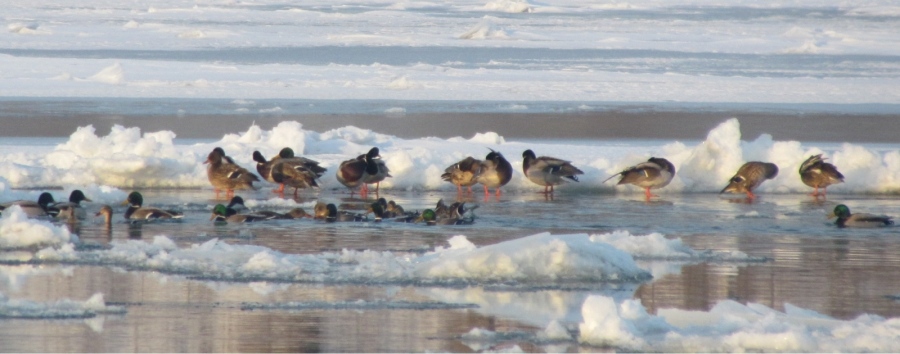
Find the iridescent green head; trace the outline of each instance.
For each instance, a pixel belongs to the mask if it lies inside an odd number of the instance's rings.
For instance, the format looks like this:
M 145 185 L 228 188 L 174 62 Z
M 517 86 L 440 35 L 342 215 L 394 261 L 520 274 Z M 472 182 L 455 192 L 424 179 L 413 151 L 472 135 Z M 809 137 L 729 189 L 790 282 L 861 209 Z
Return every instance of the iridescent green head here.
M 851 215 L 850 210 L 847 206 L 843 204 L 838 204 L 834 209 L 833 213 L 836 217 L 841 218 L 846 218 L 850 216 Z
M 294 151 L 290 148 L 289 147 L 285 147 L 279 152 L 279 156 L 282 158 L 291 158 L 295 157 Z
M 143 200 L 142 196 L 139 192 L 135 191 L 132 191 L 128 196 L 126 200 L 129 205 L 133 206 L 138 207 L 142 206 L 143 202 Z

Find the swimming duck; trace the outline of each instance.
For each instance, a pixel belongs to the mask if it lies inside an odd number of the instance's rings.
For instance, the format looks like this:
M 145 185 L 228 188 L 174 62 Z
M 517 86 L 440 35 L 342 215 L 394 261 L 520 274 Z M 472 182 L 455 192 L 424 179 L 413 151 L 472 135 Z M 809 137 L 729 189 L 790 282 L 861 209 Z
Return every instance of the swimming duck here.
M 125 219 L 136 221 L 143 221 L 173 219 L 181 219 L 184 215 L 177 211 L 146 207 L 142 207 L 143 197 L 139 192 L 135 191 L 129 194 L 124 204 L 129 205 L 124 215 Z
M 419 218 L 414 221 L 416 223 L 423 221 L 429 226 L 432 226 L 437 224 L 436 216 L 435 212 L 431 209 L 425 209 L 419 217 Z
M 481 172 L 477 178 L 478 183 L 481 183 L 484 187 L 485 196 L 489 195 L 489 188 L 495 188 L 497 197 L 501 194 L 500 187 L 504 186 L 511 180 L 513 172 L 512 166 L 501 153 L 491 150 L 482 162 L 482 167 Z
M 95 215 L 96 216 L 103 216 L 104 218 L 104 224 L 105 224 L 107 228 L 111 227 L 112 222 L 113 212 L 112 208 L 108 205 L 103 205 L 100 209 Z
M 386 211 L 385 209 L 385 214 L 392 218 L 402 216 L 406 214 L 405 210 L 393 200 L 389 200 L 387 204 Z
M 313 210 L 314 211 L 313 216 L 314 219 L 321 219 L 323 220 L 327 218 L 329 213 L 328 209 L 326 204 L 322 202 L 317 202 Z
M 21 200 L 12 201 L 0 204 L 0 214 L 4 210 L 15 205 L 19 206 L 25 214 L 30 217 L 55 216 L 58 210 L 51 209 L 49 208 L 55 201 L 52 195 L 47 192 L 42 192 L 39 196 L 36 202 L 35 201 Z
M 778 173 L 778 168 L 775 164 L 771 163 L 755 161 L 751 161 L 746 163 L 740 167 L 734 176 L 730 179 L 729 183 L 720 193 L 730 192 L 735 193 L 746 193 L 748 198 L 752 199 L 756 197 L 751 191 L 767 180 L 776 177 Z
M 835 207 L 830 217 L 837 217 L 835 224 L 839 227 L 877 227 L 893 225 L 892 217 L 882 215 L 878 215 L 863 213 L 851 214 L 849 209 L 845 204 L 840 204 Z
M 210 165 L 207 168 L 208 179 L 215 189 L 217 197 L 221 190 L 226 190 L 226 196 L 234 196 L 234 190 L 251 189 L 255 189 L 253 183 L 260 180 L 259 178 L 244 168 L 227 161 L 221 149 L 218 148 L 209 153 L 207 161 L 203 163 Z
M 670 183 L 675 174 L 675 168 L 673 164 L 664 158 L 651 157 L 648 161 L 629 167 L 622 171 L 611 176 L 602 182 L 605 182 L 617 176 L 622 176 L 616 185 L 631 184 L 645 189 L 645 195 L 647 200 L 656 195 L 651 194 L 650 190 L 664 187 Z
M 810 156 L 807 160 L 802 163 L 799 170 L 802 182 L 807 185 L 816 189 L 810 195 L 818 197 L 819 193 L 819 188 L 823 188 L 821 196 L 826 196 L 827 187 L 833 184 L 843 183 L 845 177 L 837 170 L 835 166 L 824 161 L 821 154 Z
M 482 170 L 482 161 L 470 156 L 446 168 L 445 173 L 441 175 L 442 179 L 451 183 L 457 186 L 458 195 L 462 193 L 462 187 L 467 187 L 469 193 L 472 193 L 472 186 L 478 182 L 478 177 Z
M 47 209 L 56 210 L 56 217 L 60 219 L 68 219 L 73 218 L 81 220 L 86 219 L 86 213 L 79 203 L 85 201 L 91 202 L 92 200 L 86 197 L 82 191 L 76 189 L 71 192 L 68 202 L 61 202 L 50 205 Z
M 265 216 L 253 214 L 238 214 L 233 210 L 229 210 L 224 204 L 217 204 L 214 208 L 210 220 L 213 220 L 217 222 L 242 223 L 249 222 L 253 222 L 271 219 L 271 218 Z
M 327 204 L 326 206 L 328 213 L 325 219 L 326 222 L 340 222 L 359 221 L 363 220 L 362 216 L 351 213 L 344 211 L 339 212 L 334 204 Z
M 577 175 L 584 173 L 567 161 L 552 157 L 545 156 L 537 157 L 533 151 L 529 149 L 523 152 L 523 171 L 527 178 L 534 183 L 545 187 L 544 194 L 553 193 L 555 185 L 559 185 L 567 180 L 578 181 Z
M 340 165 L 336 174 L 338 181 L 352 190 L 358 186 L 362 186 L 362 194 L 368 194 L 368 184 L 375 183 L 377 193 L 381 181 L 387 177 L 390 177 L 389 170 L 385 164 L 380 158 L 379 148 L 373 147 L 369 152 L 356 158 L 344 161 Z

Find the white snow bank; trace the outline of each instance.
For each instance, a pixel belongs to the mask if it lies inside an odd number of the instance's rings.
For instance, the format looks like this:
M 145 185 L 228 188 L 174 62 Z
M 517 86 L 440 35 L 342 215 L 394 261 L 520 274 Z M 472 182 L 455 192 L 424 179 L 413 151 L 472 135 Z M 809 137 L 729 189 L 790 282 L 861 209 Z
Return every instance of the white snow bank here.
M 434 252 L 423 255 L 385 252 L 345 250 L 339 253 L 330 253 L 299 255 L 281 253 L 265 247 L 249 245 L 232 245 L 215 239 L 185 248 L 179 248 L 168 237 L 158 236 L 150 243 L 134 240 L 113 243 L 112 249 L 104 250 L 75 251 L 73 247 L 46 248 L 36 253 L 32 261 L 114 265 L 135 269 L 192 275 L 203 278 L 236 281 L 293 281 L 339 283 L 344 282 L 442 284 L 516 282 L 523 285 L 550 284 L 557 282 L 634 282 L 650 279 L 650 274 L 636 266 L 630 255 L 604 243 L 590 241 L 587 235 L 552 235 L 545 233 L 483 247 L 476 247 L 463 236 L 452 237 L 449 248 L 437 247 Z
M 54 225 L 47 221 L 33 219 L 29 219 L 27 215 L 19 206 L 13 206 L 3 211 L 0 217 L 0 249 L 15 249 L 42 246 L 57 245 L 77 241 L 77 236 L 70 233 L 66 227 Z
M 681 260 L 690 261 L 694 260 L 717 261 L 757 262 L 766 260 L 763 258 L 751 257 L 741 251 L 734 251 L 729 253 L 715 252 L 711 250 L 694 250 L 684 243 L 680 238 L 670 239 L 659 233 L 653 233 L 643 236 L 630 234 L 628 231 L 619 230 L 604 234 L 595 234 L 590 236 L 591 241 L 606 243 L 631 254 L 635 259 L 648 260 Z
M 35 319 L 91 318 L 101 314 L 122 314 L 126 312 L 125 307 L 115 306 L 107 306 L 104 300 L 103 294 L 97 293 L 87 300 L 82 302 L 68 299 L 59 300 L 51 303 L 40 303 L 27 300 L 21 300 L 11 299 L 0 293 L 0 318 Z
M 318 161 L 329 170 L 319 181 L 323 189 L 343 189 L 333 175 L 341 161 L 366 153 L 372 146 L 377 146 L 393 177 L 383 181 L 380 188 L 406 190 L 453 190 L 454 186 L 441 180 L 440 175 L 446 167 L 468 156 L 484 158 L 490 148 L 501 152 L 515 168 L 512 181 L 505 187 L 506 191 L 532 191 L 541 188 L 525 178 L 520 170 L 522 150 L 533 149 L 537 154 L 565 158 L 585 172 L 579 181 L 560 186 L 558 190 L 585 190 L 638 193 L 640 188 L 602 183 L 609 176 L 654 156 L 667 158 L 676 166 L 676 175 L 672 183 L 656 193 L 700 193 L 719 192 L 743 162 L 755 160 L 769 161 L 779 166 L 779 176 L 762 184 L 756 191 L 762 193 L 808 193 L 810 188 L 801 183 L 798 172 L 801 163 L 812 154 L 822 154 L 846 176 L 846 183 L 830 186 L 829 193 L 900 193 L 900 151 L 872 148 L 847 143 L 835 148 L 807 146 L 796 141 L 774 141 L 768 134 L 750 142 L 742 141 L 738 119 L 729 119 L 710 131 L 705 141 L 695 145 L 681 142 L 634 144 L 623 147 L 620 143 L 599 141 L 592 145 L 543 142 L 527 143 L 508 141 L 494 132 L 485 132 L 468 139 L 459 137 L 447 139 L 429 138 L 403 139 L 350 126 L 319 133 L 303 129 L 298 121 L 285 121 L 268 131 L 253 124 L 243 133 L 227 134 L 217 142 L 188 145 L 175 144 L 172 131 L 143 133 L 137 128 L 114 126 L 107 135 L 99 135 L 92 126 L 78 128 L 64 144 L 58 145 L 49 152 L 31 148 L 24 151 L 0 155 L 0 201 L 15 199 L 8 189 L 62 186 L 104 185 L 127 189 L 153 187 L 210 188 L 203 162 L 213 148 L 219 146 L 239 164 L 255 172 L 252 152 L 258 150 L 265 156 L 273 156 L 284 147 L 291 147 L 295 153 Z
M 847 321 L 837 320 L 821 314 L 786 304 L 784 313 L 759 304 L 742 304 L 729 300 L 720 301 L 710 312 L 661 309 L 656 316 L 649 315 L 638 299 L 619 302 L 604 296 L 591 296 L 583 303 L 579 341 L 586 344 L 613 347 L 630 351 L 697 352 L 897 352 L 900 348 L 900 319 L 887 319 L 872 315 L 862 315 L 855 319 Z

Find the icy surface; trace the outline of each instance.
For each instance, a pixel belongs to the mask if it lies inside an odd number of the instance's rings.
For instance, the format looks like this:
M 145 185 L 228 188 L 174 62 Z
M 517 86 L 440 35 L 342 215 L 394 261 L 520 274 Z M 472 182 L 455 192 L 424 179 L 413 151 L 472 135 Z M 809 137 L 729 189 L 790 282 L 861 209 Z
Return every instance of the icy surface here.
M 267 0 L 249 2 L 168 0 L 126 4 L 89 0 L 73 4 L 56 0 L 29 1 L 6 9 L 0 39 L 0 56 L 6 70 L 0 73 L 0 97 L 184 97 L 252 100 L 265 98 L 514 101 L 516 109 L 529 110 L 528 101 L 625 102 L 742 102 L 851 104 L 864 103 L 900 103 L 900 90 L 895 83 L 900 73 L 900 26 L 898 6 L 891 1 L 738 1 L 706 0 L 603 2 L 573 0 L 548 2 L 517 0 L 415 1 L 360 0 L 349 3 L 318 1 L 295 3 Z M 235 107 L 253 113 L 285 112 L 279 107 Z
M 84 301 L 77 301 L 65 299 L 50 303 L 40 303 L 27 300 L 21 300 L 11 299 L 0 293 L 0 318 L 33 319 L 89 318 L 97 316 L 99 314 L 124 314 L 125 310 L 123 307 L 106 305 L 103 295 L 98 293 Z

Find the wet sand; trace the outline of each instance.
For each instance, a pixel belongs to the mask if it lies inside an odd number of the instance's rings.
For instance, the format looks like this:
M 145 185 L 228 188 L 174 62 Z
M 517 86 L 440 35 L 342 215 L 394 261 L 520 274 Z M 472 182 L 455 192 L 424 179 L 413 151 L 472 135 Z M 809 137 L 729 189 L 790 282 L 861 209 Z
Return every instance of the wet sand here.
M 771 134 L 775 140 L 792 140 L 826 142 L 891 143 L 900 142 L 896 132 L 900 130 L 900 114 L 782 113 L 731 111 L 701 112 L 668 111 L 612 111 L 565 113 L 419 113 L 394 115 L 376 114 L 291 114 L 270 115 L 250 114 L 173 115 L 117 114 L 55 114 L 15 115 L 5 114 L 0 117 L 0 137 L 62 137 L 70 135 L 79 126 L 93 125 L 99 134 L 106 134 L 113 124 L 140 128 L 145 132 L 173 130 L 179 138 L 198 139 L 217 139 L 228 133 L 242 132 L 254 123 L 265 129 L 270 129 L 283 121 L 294 120 L 302 123 L 304 128 L 319 132 L 350 125 L 404 138 L 433 136 L 443 138 L 461 136 L 467 138 L 482 132 L 495 132 L 508 139 L 704 139 L 710 130 L 725 120 L 734 117 L 739 119 L 744 140 L 752 140 L 764 133 Z

